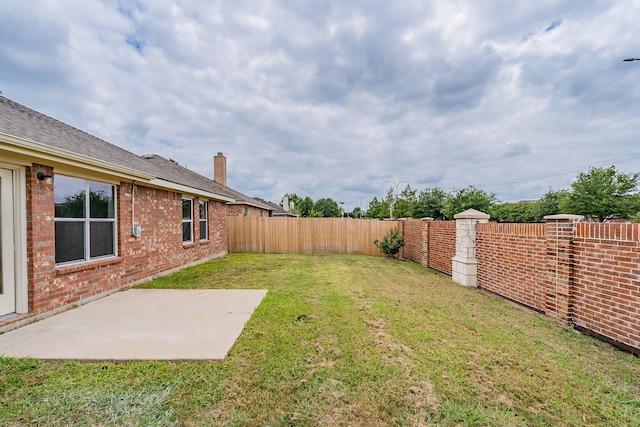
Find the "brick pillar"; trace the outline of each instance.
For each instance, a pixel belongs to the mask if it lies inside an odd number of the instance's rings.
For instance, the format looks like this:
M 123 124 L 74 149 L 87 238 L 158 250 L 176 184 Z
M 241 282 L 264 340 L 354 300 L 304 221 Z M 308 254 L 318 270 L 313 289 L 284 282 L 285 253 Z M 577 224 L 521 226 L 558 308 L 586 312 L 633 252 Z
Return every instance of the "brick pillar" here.
M 567 325 L 572 324 L 573 288 L 574 273 L 573 256 L 573 244 L 576 222 L 583 220 L 584 216 L 574 215 L 550 215 L 544 217 L 546 224 L 547 274 L 545 300 L 545 315 Z
M 421 218 L 423 222 L 422 233 L 422 244 L 421 257 L 420 264 L 428 268 L 429 267 L 430 245 L 429 247 L 430 235 L 429 237 L 430 229 L 430 225 L 434 220 L 434 218 L 428 217 Z
M 456 254 L 452 260 L 452 279 L 456 282 L 465 286 L 477 287 L 477 268 L 476 245 L 476 227 L 478 223 L 487 223 L 491 216 L 474 209 L 469 209 L 454 216 L 456 223 Z

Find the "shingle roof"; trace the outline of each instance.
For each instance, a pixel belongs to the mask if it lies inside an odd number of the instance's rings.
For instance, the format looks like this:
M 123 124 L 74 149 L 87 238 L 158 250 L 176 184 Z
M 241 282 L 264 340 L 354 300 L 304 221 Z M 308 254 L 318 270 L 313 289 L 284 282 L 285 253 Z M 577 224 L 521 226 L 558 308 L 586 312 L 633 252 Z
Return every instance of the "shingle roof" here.
M 68 151 L 88 157 L 128 168 L 138 171 L 152 174 L 156 172 L 147 165 L 142 158 L 128 151 L 50 117 L 17 103 L 4 97 L 0 96 L 0 132 L 22 139 L 50 146 L 59 149 Z
M 233 192 L 229 189 L 216 182 L 180 165 L 176 162 L 165 158 L 156 154 L 151 155 L 144 155 L 140 157 L 145 162 L 152 166 L 153 170 L 157 172 L 159 178 L 166 181 L 191 187 L 225 196 L 232 199 L 235 199 Z
M 252 199 L 184 167 L 177 164 L 158 155 L 140 156 L 22 105 L 0 95 L 0 132 L 21 139 L 81 155 L 86 157 L 154 176 L 160 180 L 185 186 L 233 199 Z

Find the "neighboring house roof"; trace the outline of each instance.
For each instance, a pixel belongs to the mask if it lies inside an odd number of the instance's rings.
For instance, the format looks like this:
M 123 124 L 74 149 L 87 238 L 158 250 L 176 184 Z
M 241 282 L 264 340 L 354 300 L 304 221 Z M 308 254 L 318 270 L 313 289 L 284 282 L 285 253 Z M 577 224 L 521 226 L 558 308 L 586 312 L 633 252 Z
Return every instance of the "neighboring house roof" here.
M 233 203 L 235 198 L 228 189 L 196 173 L 182 167 L 178 173 L 176 168 L 167 168 L 163 162 L 147 159 L 15 102 L 0 95 L 0 149 L 4 149 L 24 158 L 34 158 L 46 164 L 63 165 L 70 165 L 140 181 L 156 186 L 183 192 L 189 192 Z
M 267 201 L 263 199 L 259 198 L 254 198 L 272 207 L 273 209 L 273 216 L 282 216 L 297 217 L 298 215 L 287 211 L 281 206 L 273 202 Z
M 247 196 L 239 192 L 229 188 L 230 187 L 224 187 L 228 190 L 234 195 L 235 202 L 231 202 L 228 204 L 246 205 L 269 211 L 274 211 L 275 209 L 267 203 L 260 199 Z

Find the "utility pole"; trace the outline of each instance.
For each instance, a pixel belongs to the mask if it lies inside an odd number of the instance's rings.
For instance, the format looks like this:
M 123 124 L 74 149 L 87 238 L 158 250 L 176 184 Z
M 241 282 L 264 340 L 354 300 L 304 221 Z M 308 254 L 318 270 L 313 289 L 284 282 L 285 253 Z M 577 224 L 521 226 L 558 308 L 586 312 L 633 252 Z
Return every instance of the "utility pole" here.
M 366 197 L 367 196 L 356 196 L 357 199 L 359 199 L 359 206 L 360 210 L 359 217 L 361 220 L 363 217 L 363 213 L 361 203 L 362 203 L 362 199 Z
M 393 206 L 397 200 L 398 198 L 398 186 L 403 183 L 409 183 L 409 181 L 401 181 L 397 183 L 393 181 L 388 180 L 384 182 L 387 182 L 392 183 L 395 187 L 395 200 L 392 201 L 389 206 L 390 214 L 390 220 L 394 219 L 393 216 Z

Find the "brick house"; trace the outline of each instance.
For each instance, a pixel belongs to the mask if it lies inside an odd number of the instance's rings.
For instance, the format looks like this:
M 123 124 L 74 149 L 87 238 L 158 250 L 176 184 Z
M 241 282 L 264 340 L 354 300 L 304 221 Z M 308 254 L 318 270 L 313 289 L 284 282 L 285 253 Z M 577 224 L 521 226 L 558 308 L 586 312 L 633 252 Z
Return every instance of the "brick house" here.
M 139 156 L 40 113 L 0 96 L 0 229 L 1 237 L 0 266 L 0 327 L 7 329 L 133 284 L 149 280 L 155 276 L 227 254 L 227 203 L 235 203 L 235 191 L 157 155 Z

